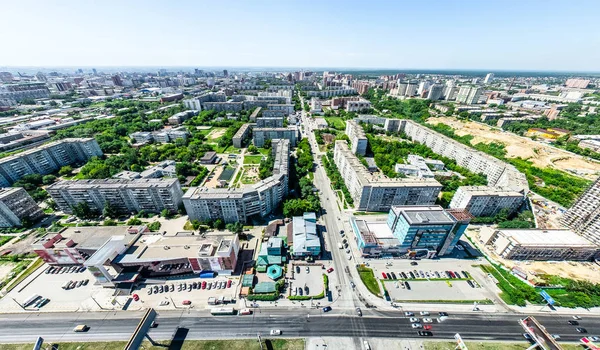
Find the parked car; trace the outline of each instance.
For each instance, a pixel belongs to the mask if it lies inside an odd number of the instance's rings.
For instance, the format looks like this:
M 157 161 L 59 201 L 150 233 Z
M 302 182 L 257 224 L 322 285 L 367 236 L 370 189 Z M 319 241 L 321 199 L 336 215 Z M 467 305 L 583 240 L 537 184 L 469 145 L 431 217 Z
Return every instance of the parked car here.
M 89 283 L 89 279 L 85 279 L 83 285 L 85 286 Z
M 335 270 L 331 267 L 326 270 L 328 274 L 329 273 L 330 273 L 334 271 Z
M 362 316 L 362 312 L 360 308 L 358 307 L 355 309 L 358 316 Z
M 412 323 L 411 326 L 413 329 L 422 328 L 422 325 L 419 323 Z
M 227 288 L 230 288 L 232 285 L 232 280 L 228 280 L 227 283 Z
M 329 306 L 324 307 L 322 308 L 323 312 L 328 312 L 332 310 L 333 309 Z
M 420 314 L 422 316 L 428 316 L 431 314 L 427 311 L 421 311 Z
M 273 336 L 277 336 L 282 334 L 281 330 L 277 329 L 274 329 L 270 330 L 270 335 Z
M 139 295 L 137 294 L 133 294 L 132 296 L 134 301 L 139 301 Z
M 381 272 L 382 277 L 383 279 L 387 279 L 387 276 L 385 272 Z
M 184 305 L 191 305 L 191 301 L 189 300 L 185 300 L 181 303 Z
M 585 328 L 581 327 L 577 327 L 576 330 L 579 333 L 587 333 L 587 330 Z

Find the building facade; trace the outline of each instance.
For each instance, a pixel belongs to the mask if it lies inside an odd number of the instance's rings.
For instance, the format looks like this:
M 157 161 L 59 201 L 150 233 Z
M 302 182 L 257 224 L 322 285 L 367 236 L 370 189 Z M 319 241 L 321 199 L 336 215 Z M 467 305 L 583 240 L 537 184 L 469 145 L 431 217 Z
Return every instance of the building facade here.
M 350 120 L 346 122 L 346 129 L 345 131 L 349 138 L 351 142 L 351 149 L 353 153 L 359 155 L 364 156 L 366 153 L 368 142 L 367 138 L 362 127 L 354 120 Z
M 561 222 L 573 231 L 596 244 L 600 244 L 600 177 L 584 192 L 564 215 Z
M 32 222 L 40 218 L 44 215 L 41 209 L 24 188 L 18 187 L 12 188 L 0 188 L 0 227 L 15 227 L 22 226 L 24 219 Z
M 252 130 L 253 138 L 253 142 L 255 146 L 259 147 L 263 147 L 266 140 L 283 139 L 289 140 L 292 147 L 296 145 L 298 136 L 298 130 L 296 126 L 290 126 L 286 128 L 255 128 Z
M 335 142 L 334 155 L 334 161 L 355 203 L 357 210 L 366 211 L 388 211 L 393 205 L 433 205 L 442 187 L 434 178 L 398 178 L 392 179 L 385 176 L 371 174 L 349 148 L 346 141 L 340 140 Z
M 87 161 L 94 156 L 102 156 L 103 154 L 96 140 L 92 138 L 70 138 L 53 142 L 4 158 L 0 159 L 0 186 L 8 187 L 25 175 L 34 174 L 49 174 L 57 171 L 63 166 Z
M 147 179 L 123 180 L 110 179 L 100 180 L 77 180 L 61 181 L 47 187 L 47 191 L 55 201 L 59 209 L 66 213 L 73 213 L 72 208 L 79 203 L 86 202 L 91 210 L 101 213 L 107 203 L 121 213 L 136 213 L 142 210 L 157 213 L 165 209 L 172 213 L 177 212 L 182 202 L 183 192 L 177 179 L 159 179 L 149 178 Z
M 498 187 L 482 186 L 460 186 L 457 190 L 448 207 L 455 209 L 467 209 L 473 216 L 480 217 L 489 217 L 494 216 L 504 209 L 508 211 L 508 216 L 519 210 L 525 199 L 524 194 L 514 191 L 506 190 Z

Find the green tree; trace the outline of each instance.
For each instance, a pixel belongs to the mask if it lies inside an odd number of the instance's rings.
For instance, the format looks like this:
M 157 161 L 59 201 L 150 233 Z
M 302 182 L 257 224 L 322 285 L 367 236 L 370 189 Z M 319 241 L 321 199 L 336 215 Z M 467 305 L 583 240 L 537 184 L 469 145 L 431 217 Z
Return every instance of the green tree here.
M 96 215 L 89 206 L 87 202 L 80 202 L 76 204 L 72 207 L 73 216 L 74 215 L 81 219 L 90 219 L 96 216 Z
M 59 175 L 62 176 L 71 176 L 72 174 L 73 169 L 71 166 L 67 165 L 62 167 L 61 168 L 59 171 Z
M 225 228 L 225 224 L 223 220 L 221 219 L 216 219 L 216 220 L 212 222 L 212 226 L 214 229 L 223 230 Z
M 168 209 L 163 209 L 161 212 L 161 216 L 165 218 L 169 218 L 173 215 L 172 214 Z
M 148 229 L 149 227 L 150 231 L 155 232 L 159 231 L 161 227 L 161 223 L 157 221 L 154 221 L 148 225 Z
M 132 218 L 127 221 L 127 225 L 131 225 L 134 226 L 143 224 L 143 223 L 139 218 L 135 217 L 133 218 Z
M 234 222 L 236 223 L 230 223 L 226 225 L 226 229 L 237 234 L 239 234 L 243 232 L 243 224 L 239 222 Z
M 44 185 L 48 185 L 52 183 L 56 180 L 56 176 L 52 175 L 46 175 L 42 177 L 42 182 Z
M 258 148 L 254 145 L 250 145 L 247 150 L 248 150 L 249 153 L 254 154 L 258 153 Z
M 117 208 L 116 208 L 108 202 L 105 202 L 105 203 L 102 214 L 105 218 L 117 218 L 118 216 L 118 212 Z

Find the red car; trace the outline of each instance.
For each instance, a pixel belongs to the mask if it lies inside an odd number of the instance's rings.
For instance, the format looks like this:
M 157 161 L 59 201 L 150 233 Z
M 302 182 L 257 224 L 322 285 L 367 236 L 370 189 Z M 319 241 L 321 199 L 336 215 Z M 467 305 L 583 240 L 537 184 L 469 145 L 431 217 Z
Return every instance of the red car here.
M 382 278 L 385 279 L 387 279 L 387 276 L 385 272 L 380 273 L 382 274 Z
M 233 281 L 229 280 L 227 282 L 227 288 L 230 288 L 232 284 L 232 282 Z
M 206 289 L 207 282 L 205 281 L 204 280 L 201 284 L 201 289 Z
M 134 300 L 135 301 L 139 301 L 139 295 L 137 294 L 133 294 L 132 296 Z
M 191 301 L 189 300 L 185 300 L 181 303 L 184 305 L 190 305 L 191 303 Z
M 423 328 L 425 330 L 431 330 L 432 326 L 430 325 L 424 325 Z
M 325 271 L 327 271 L 327 273 L 330 273 L 335 270 L 331 267 Z

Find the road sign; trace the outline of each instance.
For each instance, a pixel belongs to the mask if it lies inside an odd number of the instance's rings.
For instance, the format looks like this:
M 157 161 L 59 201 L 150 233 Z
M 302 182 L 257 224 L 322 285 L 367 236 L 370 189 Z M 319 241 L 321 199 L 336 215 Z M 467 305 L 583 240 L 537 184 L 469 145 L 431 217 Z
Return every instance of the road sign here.
M 456 333 L 454 337 L 457 343 L 457 345 L 455 349 L 465 350 L 469 350 L 468 349 L 466 345 L 462 339 L 459 333 Z
M 544 290 L 543 289 L 540 293 L 540 294 L 549 305 L 553 305 L 555 304 L 555 300 Z

